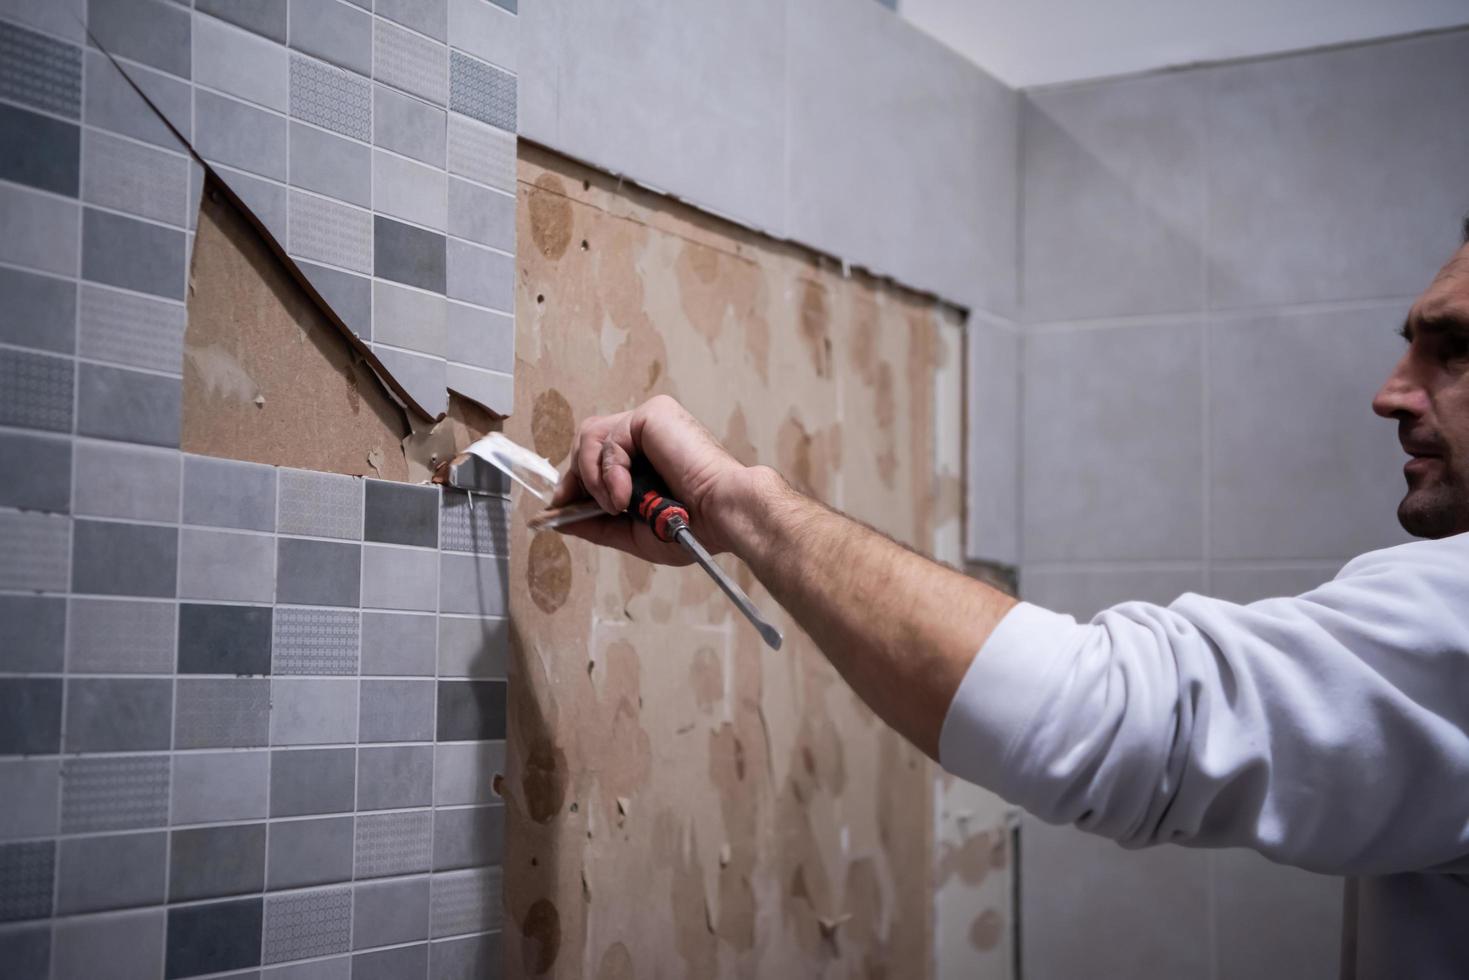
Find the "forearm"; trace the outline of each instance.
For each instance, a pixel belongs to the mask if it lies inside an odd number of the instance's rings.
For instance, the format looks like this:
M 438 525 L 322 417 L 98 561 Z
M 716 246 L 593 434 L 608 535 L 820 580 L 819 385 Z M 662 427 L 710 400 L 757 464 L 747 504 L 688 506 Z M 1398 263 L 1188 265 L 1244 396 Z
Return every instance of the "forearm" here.
M 745 487 L 726 510 L 725 533 L 733 550 L 812 638 L 855 691 L 876 714 L 935 759 L 947 708 L 974 656 L 1015 601 L 1005 594 L 919 555 L 884 536 L 794 491 L 773 471 L 759 467 L 749 473 Z

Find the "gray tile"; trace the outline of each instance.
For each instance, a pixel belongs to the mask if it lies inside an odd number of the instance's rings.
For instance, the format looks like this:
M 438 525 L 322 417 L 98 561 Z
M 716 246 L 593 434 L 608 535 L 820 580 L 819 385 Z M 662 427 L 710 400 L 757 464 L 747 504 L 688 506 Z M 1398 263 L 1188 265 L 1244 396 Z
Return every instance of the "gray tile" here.
M 8 180 L 53 193 L 75 197 L 79 191 L 80 155 L 80 135 L 78 125 L 0 103 L 0 179 Z
M 280 112 L 286 112 L 289 105 L 289 80 L 288 53 L 283 47 L 253 34 L 239 30 L 208 17 L 196 16 L 194 45 L 196 82 Z M 200 102 L 196 107 L 197 117 L 202 124 L 205 109 Z
M 62 763 L 61 831 L 65 834 L 140 829 L 165 826 L 169 821 L 170 758 L 167 754 L 141 756 L 93 758 L 69 758 Z M 180 788 L 191 773 L 186 761 L 200 758 L 189 756 L 179 758 Z
M 63 668 L 62 642 L 66 627 L 65 598 L 46 596 L 0 596 L 0 671 L 11 672 L 61 673 Z M 431 651 L 433 640 L 430 630 L 429 647 Z
M 186 454 L 183 459 L 184 495 L 183 520 L 188 523 L 224 527 L 271 531 L 275 528 L 276 468 L 255 463 Z
M 175 749 L 197 748 L 250 747 L 267 745 L 271 719 L 271 681 L 263 678 L 182 678 L 177 681 L 175 734 Z
M 353 980 L 397 980 L 401 978 L 427 978 L 429 946 L 426 942 L 414 945 L 354 954 L 352 970 Z
M 8 980 L 49 980 L 51 973 L 51 926 L 49 921 L 8 928 L 0 932 L 0 962 L 6 963 Z
M 377 276 L 438 293 L 445 293 L 446 277 L 446 243 L 443 235 L 407 225 L 382 216 L 375 216 L 373 237 L 374 251 L 373 268 Z
M 194 674 L 268 675 L 271 671 L 272 618 L 275 611 L 268 607 L 182 603 L 179 608 L 178 643 L 178 673 Z
M 64 517 L 45 514 L 0 512 L 0 588 L 21 591 L 65 591 L 69 580 L 68 537 L 71 521 Z
M 485 123 L 510 132 L 516 132 L 517 102 L 517 81 L 515 75 L 456 51 L 452 55 L 450 70 L 450 108 Z
M 222 600 L 269 603 L 275 598 L 275 540 L 267 535 L 186 527 L 180 530 L 179 561 L 181 598 Z
M 376 342 L 427 354 L 442 355 L 446 353 L 446 328 L 447 304 L 443 296 L 377 280 L 373 285 L 374 303 L 372 337 Z
M 179 509 L 180 459 L 175 452 L 131 445 L 77 441 L 75 451 L 76 485 L 75 512 L 80 516 L 111 517 L 172 523 L 177 520 Z
M 196 113 L 199 125 L 194 147 L 209 162 L 233 166 L 245 171 L 281 181 L 286 180 L 288 169 L 287 120 L 283 117 L 233 99 L 201 90 L 196 93 Z
M 500 868 L 491 867 L 437 874 L 432 876 L 431 929 L 434 939 L 450 936 L 498 930 L 502 927 L 502 873 Z
M 1021 827 L 1021 854 L 1026 876 L 1019 913 L 1022 951 L 1028 977 L 1108 976 L 1153 977 L 1210 976 L 1207 853 L 1173 846 L 1127 852 L 1112 842 L 1066 827 L 1053 827 L 1028 817 Z M 1102 892 L 1112 897 L 1102 904 L 1094 899 Z M 1157 929 L 1160 920 L 1168 921 L 1168 929 Z M 1066 942 L 1054 941 L 1057 935 L 1066 935 Z
M 490 803 L 499 800 L 493 789 L 493 778 L 498 773 L 502 774 L 506 771 L 504 741 L 490 742 L 440 744 L 435 746 L 435 771 L 434 802 L 436 806 Z
M 450 172 L 511 193 L 516 191 L 516 139 L 514 134 L 485 125 L 458 113 L 450 113 L 448 123 L 447 168 Z
M 99 130 L 87 129 L 83 140 L 85 164 L 81 195 L 87 202 L 182 227 L 186 226 L 189 216 L 189 162 L 187 157 L 120 138 Z
M 0 432 L 0 505 L 22 509 L 64 513 L 70 510 L 71 466 L 70 441 L 12 432 Z
M 127 370 L 85 363 L 78 365 L 80 384 L 77 426 L 78 434 L 175 448 L 179 441 L 181 426 L 181 380 Z
M 371 213 L 333 200 L 293 190 L 289 196 L 289 251 L 293 255 L 363 273 L 372 273 L 374 258 L 374 233 Z
M 449 0 L 449 20 L 453 45 L 479 58 L 513 72 L 517 70 L 519 39 L 519 20 L 503 9 L 481 0 Z
M 3 7 L 4 15 L 8 20 L 79 43 L 85 41 L 85 0 L 4 0 Z
M 11 760 L 0 762 L 0 798 L 6 799 L 6 806 L 0 810 L 0 840 L 19 838 L 55 836 L 59 823 L 59 799 L 60 795 L 59 760 Z
M 509 256 L 451 238 L 447 245 L 447 295 L 454 299 L 507 312 L 513 311 L 514 273 L 514 260 Z
M 269 836 L 268 887 L 273 890 L 350 880 L 352 873 L 353 843 L 353 817 L 349 816 L 272 822 Z
M 1343 879 L 1277 865 L 1250 851 L 1231 849 L 1211 852 L 1219 977 L 1295 978 L 1325 980 L 1339 976 L 1343 898 Z
M 324 301 L 348 327 L 365 340 L 370 340 L 372 335 L 372 281 L 365 277 L 306 262 L 297 262 L 298 266 Z
M 439 487 L 435 486 L 416 486 L 377 480 L 367 480 L 365 486 L 364 538 L 368 541 L 431 548 L 438 546 Z
M 293 4 L 290 11 L 290 43 L 293 48 L 364 75 L 372 71 L 372 17 L 364 11 L 334 0 L 317 0 L 311 3 Z
M 109 58 L 96 51 L 88 51 L 86 59 L 84 120 L 87 124 L 172 149 L 181 149 L 178 140 L 164 120 L 190 139 L 192 131 L 193 87 L 178 78 L 136 66 L 130 66 L 126 77 Z M 152 103 L 152 107 L 139 95 L 138 88 Z M 138 84 L 136 90 L 128 79 Z
M 379 212 L 441 232 L 446 229 L 448 218 L 447 176 L 443 170 L 416 162 L 382 150 L 375 150 L 373 154 L 373 207 Z
M 168 898 L 172 902 L 219 897 L 263 891 L 265 879 L 266 824 L 253 824 L 176 830 L 172 832 Z
M 173 597 L 175 586 L 178 531 L 174 528 L 84 520 L 77 520 L 73 526 L 72 559 L 72 591 L 79 593 L 160 597 Z
M 88 358 L 175 374 L 181 373 L 183 360 L 183 343 L 186 321 L 186 309 L 183 303 L 133 294 L 84 282 L 80 291 L 80 314 L 78 328 L 78 352 Z
M 1134 559 L 1198 559 L 1203 551 L 1202 421 L 1202 332 L 1199 327 L 1162 324 L 1030 334 L 1025 343 L 1022 465 L 1023 549 L 1027 561 Z M 1131 378 L 1150 378 L 1147 385 L 1132 384 Z
M 172 803 L 172 823 L 188 824 L 257 819 L 266 817 L 270 766 L 269 753 L 263 751 L 186 753 L 176 756 Z
M 363 551 L 362 605 L 370 608 L 434 611 L 438 608 L 438 556 L 430 552 L 380 545 L 365 545 Z
M 514 371 L 514 319 L 505 314 L 450 301 L 448 309 L 446 350 L 452 351 L 456 361 L 509 374 Z
M 440 680 L 437 685 L 437 739 L 442 742 L 459 741 L 504 740 L 506 733 L 506 682 L 497 680 L 474 681 Z
M 503 616 L 506 610 L 506 580 L 509 574 L 505 558 L 445 553 L 440 556 L 441 611 L 486 616 Z
M 446 384 L 451 390 L 472 400 L 499 414 L 508 415 L 513 414 L 514 380 L 511 375 L 495 371 L 485 370 L 451 362 L 447 367 Z
M 431 944 L 430 971 L 430 980 L 469 980 L 476 977 L 491 976 L 500 968 L 504 958 L 501 949 L 501 932 L 455 939 Z M 516 0 L 496 0 L 499 4 L 513 6 Z
M 348 476 L 282 468 L 279 472 L 279 532 L 284 533 L 360 540 L 362 524 L 362 480 Z
M 0 348 L 0 424 L 35 429 L 66 432 L 71 431 L 74 378 L 74 363 L 66 358 Z
M 442 106 L 447 102 L 447 50 L 445 46 L 401 28 L 381 18 L 374 18 L 374 77 L 378 80 Z
M 0 302 L 9 313 L 0 323 L 0 342 L 31 348 L 69 354 L 75 348 L 77 302 L 74 282 L 0 267 Z
M 61 841 L 58 878 L 57 914 L 99 911 L 162 903 L 165 894 L 168 834 L 159 832 L 68 839 Z
M 269 238 L 283 247 L 288 238 L 288 219 L 287 188 L 282 184 L 223 167 L 218 167 L 215 171 L 226 185 L 239 199 L 244 210 L 260 222 Z
M 471 494 L 444 488 L 441 515 L 441 547 L 445 550 L 489 554 L 508 555 L 509 518 L 507 501 L 502 498 L 479 493 Z
M 351 968 L 351 959 L 348 955 L 325 959 L 321 959 L 266 969 L 263 973 L 264 980 L 350 980 Z
M 358 740 L 363 743 L 372 742 L 428 741 L 434 739 L 434 715 L 435 703 L 434 682 L 430 680 L 386 680 L 362 679 L 361 684 L 361 722 Z
M 284 44 L 287 36 L 287 0 L 195 0 L 195 10 L 208 13 Z
M 49 916 L 52 910 L 52 895 L 55 879 L 55 841 L 29 843 L 0 844 L 0 923 Z
M 1020 413 L 1020 335 L 1011 324 L 986 322 L 973 316 L 964 327 L 965 355 L 965 446 L 967 470 L 965 476 L 966 557 L 1014 566 L 1020 561 L 1018 479 L 1021 426 Z
M 1199 309 L 1203 302 L 1204 194 L 1206 139 L 1206 81 L 1199 73 L 1173 73 L 1028 93 L 1023 98 L 1022 306 L 1027 320 L 1086 318 Z
M 354 888 L 354 948 L 358 949 L 407 943 L 427 939 L 429 934 L 429 907 L 430 883 L 427 877 L 360 884 Z
M 73 597 L 69 602 L 69 623 L 67 633 L 67 660 L 69 672 L 77 673 L 172 673 L 175 667 L 177 605 L 173 602 L 137 601 Z
M 169 679 L 70 678 L 66 691 L 64 744 L 67 753 L 88 752 L 165 751 L 170 748 L 173 686 Z
M 355 788 L 355 748 L 327 749 L 279 750 L 272 752 L 271 771 L 271 817 L 348 812 L 354 810 Z
M 350 886 L 271 896 L 267 899 L 263 940 L 263 960 L 266 964 L 345 952 L 350 948 L 351 890 Z
M 434 871 L 502 863 L 504 853 L 504 805 L 434 811 Z
M 434 827 L 431 810 L 358 816 L 356 831 L 356 875 L 357 879 L 428 872 L 433 851 L 432 836 Z
M 1210 569 L 1209 594 L 1214 597 L 1240 604 L 1249 604 L 1263 599 L 1298 596 L 1334 579 L 1345 562 L 1338 560 L 1325 562 L 1293 561 L 1288 563 L 1215 566 Z
M 445 167 L 446 137 L 446 110 L 382 85 L 374 85 L 373 140 L 376 145 L 413 158 L 441 169 Z
M 371 149 L 367 146 L 297 122 L 292 122 L 290 129 L 290 181 L 292 185 L 334 197 L 364 207 L 372 206 L 372 174 Z
M 274 636 L 272 650 L 273 673 L 291 675 L 354 675 L 358 674 L 359 614 L 356 610 L 332 610 L 279 607 L 275 611 Z
M 1401 353 L 1402 341 L 1392 335 L 1402 310 L 1400 308 L 1256 317 L 1212 324 L 1209 329 L 1210 391 L 1211 555 L 1220 559 L 1343 558 L 1409 540 L 1395 520 L 1395 508 L 1403 492 L 1402 455 L 1394 423 L 1367 417 L 1372 398 Z
M 87 28 L 100 46 L 110 54 L 137 61 L 185 78 L 190 76 L 190 13 L 177 5 L 157 0 L 89 0 Z
M 361 671 L 363 675 L 433 675 L 435 671 L 435 620 L 433 616 L 390 613 L 364 612 L 362 616 Z
M 354 679 L 320 679 L 276 678 L 273 684 L 270 732 L 272 745 L 303 745 L 353 742 L 357 737 L 358 682 Z
M 441 41 L 446 40 L 448 29 L 448 0 L 379 0 L 375 6 L 376 13 Z
M 447 365 L 442 357 L 434 355 L 421 355 L 377 343 L 372 349 L 390 376 L 406 392 L 406 396 L 431 416 L 441 415 L 447 408 L 447 389 L 448 380 Z
M 0 22 L 0 97 L 70 118 L 77 118 L 80 110 L 81 84 L 81 52 L 79 47 L 9 23 Z
M 509 621 L 505 618 L 459 618 L 445 615 L 440 617 L 438 631 L 439 677 L 465 677 L 505 679 L 509 652 Z
M 121 914 L 64 920 L 56 924 L 53 955 L 53 980 L 84 980 L 104 976 L 118 980 L 156 980 L 164 970 L 164 935 L 166 920 L 163 908 Z
M 1209 174 L 1210 305 L 1214 309 L 1315 301 L 1408 296 L 1422 289 L 1430 275 L 1458 246 L 1459 217 L 1465 208 L 1463 175 L 1469 166 L 1469 132 L 1462 124 L 1462 105 L 1451 95 L 1469 85 L 1469 33 L 1459 32 L 1227 66 L 1209 73 L 1211 142 Z M 1402 180 L 1384 180 L 1385 173 L 1403 175 Z
M 176 299 L 184 299 L 185 241 L 183 232 L 166 228 L 88 207 L 84 209 L 83 230 L 82 273 L 89 280 Z
M 361 569 L 360 546 L 354 543 L 329 542 L 282 537 L 278 541 L 277 602 L 310 605 L 358 606 Z
M 515 245 L 515 218 L 516 198 L 510 195 L 459 179 L 450 179 L 448 197 L 449 234 L 513 253 Z
M 513 13 L 518 12 L 518 0 L 490 0 L 498 6 Z
M 432 787 L 434 771 L 433 745 L 364 747 L 358 751 L 357 804 L 359 810 L 391 809 L 430 805 L 432 801 Z
M 1036 570 L 1022 565 L 1020 576 L 1020 595 L 1028 601 L 1056 611 L 1074 616 L 1080 621 L 1087 621 L 1099 611 L 1124 602 L 1139 601 L 1167 605 L 1186 592 L 1202 592 L 1204 585 L 1203 566 L 1196 564 L 1181 564 L 1175 568 L 1160 569 L 1107 567 L 1080 569 L 1052 569 Z
M 261 960 L 263 899 L 256 897 L 215 903 L 170 908 L 168 912 L 165 976 L 170 979 L 258 966 Z
M 366 141 L 371 139 L 372 131 L 371 83 L 365 78 L 305 56 L 292 55 L 290 70 L 290 112 L 292 116 L 354 138 Z
M 77 268 L 77 203 L 49 196 L 18 187 L 0 184 L 0 218 L 9 232 L 0 242 L 0 261 L 60 275 L 75 275 Z

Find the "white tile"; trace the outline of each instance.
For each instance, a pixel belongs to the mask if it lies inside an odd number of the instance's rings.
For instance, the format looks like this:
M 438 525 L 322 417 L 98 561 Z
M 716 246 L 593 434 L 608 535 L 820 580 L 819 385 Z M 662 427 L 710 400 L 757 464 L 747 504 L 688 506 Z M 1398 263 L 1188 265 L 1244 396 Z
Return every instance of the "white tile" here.
M 425 353 L 440 355 L 445 354 L 447 313 L 447 302 L 443 296 L 379 280 L 373 285 L 374 299 L 373 333 L 374 341 Z
M 447 228 L 448 214 L 447 176 L 443 170 L 427 166 L 381 150 L 373 150 L 373 206 L 377 211 L 443 232 Z
M 452 45 L 512 72 L 516 71 L 520 20 L 518 16 L 487 0 L 449 0 L 449 38 Z
M 966 371 L 966 459 L 968 471 L 965 477 L 966 506 L 965 521 L 967 558 L 1015 565 L 1020 558 L 1018 481 L 1020 428 L 1020 338 L 1013 328 L 972 320 L 964 328 Z

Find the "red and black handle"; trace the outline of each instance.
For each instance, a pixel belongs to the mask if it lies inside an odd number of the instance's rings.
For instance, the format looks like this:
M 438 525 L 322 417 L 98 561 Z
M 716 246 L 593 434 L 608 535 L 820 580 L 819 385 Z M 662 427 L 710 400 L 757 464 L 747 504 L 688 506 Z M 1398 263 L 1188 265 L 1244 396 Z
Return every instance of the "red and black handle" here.
M 668 490 L 652 465 L 644 456 L 633 458 L 630 469 L 632 484 L 632 492 L 626 513 L 648 525 L 659 539 L 666 542 L 673 542 L 678 531 L 689 525 L 689 514 L 684 505 L 671 497 Z

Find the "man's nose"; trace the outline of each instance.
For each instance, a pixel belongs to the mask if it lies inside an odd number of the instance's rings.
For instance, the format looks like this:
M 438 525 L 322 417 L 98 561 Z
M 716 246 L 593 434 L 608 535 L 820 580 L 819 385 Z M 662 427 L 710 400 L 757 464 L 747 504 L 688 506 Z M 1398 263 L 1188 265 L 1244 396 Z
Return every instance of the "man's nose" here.
M 1403 356 L 1373 399 L 1372 406 L 1375 413 L 1384 418 L 1399 418 L 1403 416 L 1420 416 L 1426 411 L 1426 393 L 1421 385 L 1412 376 L 1411 352 Z

